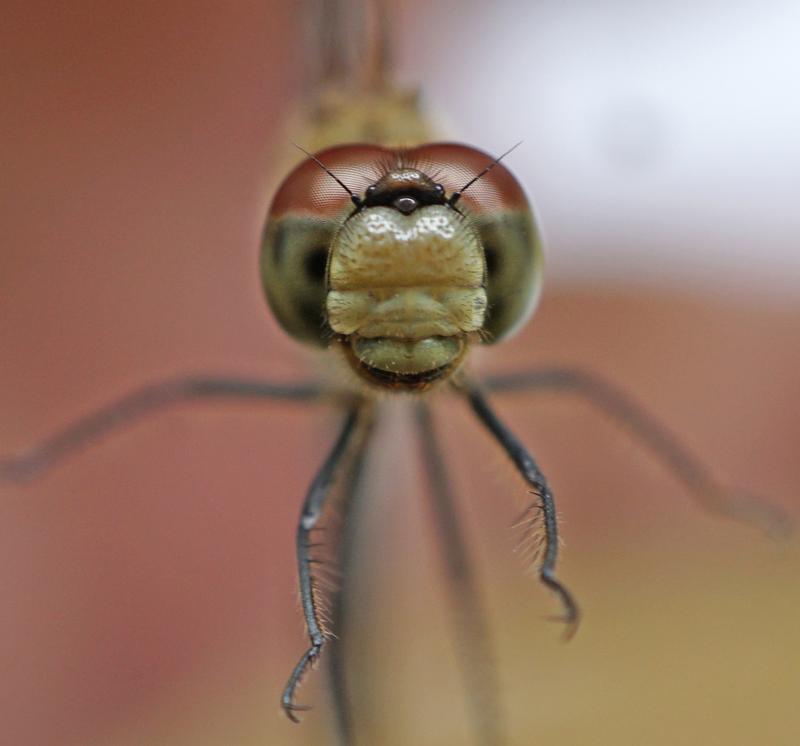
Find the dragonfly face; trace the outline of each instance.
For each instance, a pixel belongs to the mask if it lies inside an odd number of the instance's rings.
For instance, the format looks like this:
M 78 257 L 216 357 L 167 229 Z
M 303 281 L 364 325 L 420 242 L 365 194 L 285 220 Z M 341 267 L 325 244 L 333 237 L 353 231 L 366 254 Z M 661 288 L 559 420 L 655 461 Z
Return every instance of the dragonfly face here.
M 464 186 L 494 161 L 488 154 L 464 145 L 441 143 L 400 151 L 369 145 L 346 145 L 327 149 L 300 164 L 281 184 L 272 203 L 264 233 L 261 258 L 263 286 L 271 308 L 286 331 L 300 341 L 319 346 L 337 345 L 359 377 L 377 386 L 418 390 L 450 376 L 462 364 L 473 341 L 494 342 L 512 333 L 533 311 L 541 281 L 541 247 L 531 208 L 517 179 L 499 162 L 463 191 Z

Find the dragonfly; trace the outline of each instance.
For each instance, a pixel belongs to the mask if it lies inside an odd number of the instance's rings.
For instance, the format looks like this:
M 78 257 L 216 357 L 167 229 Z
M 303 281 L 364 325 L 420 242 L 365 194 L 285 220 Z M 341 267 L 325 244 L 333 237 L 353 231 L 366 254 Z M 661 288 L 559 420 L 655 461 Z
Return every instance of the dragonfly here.
M 771 530 L 786 523 L 783 513 L 743 491 L 719 484 L 702 462 L 661 424 L 613 384 L 585 370 L 547 366 L 479 379 L 471 369 L 474 348 L 513 343 L 513 335 L 533 314 L 542 284 L 542 245 L 538 225 L 522 184 L 513 174 L 513 150 L 495 156 L 479 147 L 439 139 L 429 121 L 419 92 L 394 82 L 389 9 L 385 3 L 319 2 L 314 47 L 317 65 L 307 124 L 297 128 L 299 160 L 278 186 L 266 216 L 261 253 L 262 282 L 269 307 L 284 330 L 297 341 L 325 351 L 339 372 L 335 383 L 287 382 L 231 376 L 188 375 L 147 385 L 64 428 L 25 451 L 0 459 L 0 479 L 17 483 L 40 476 L 83 447 L 132 422 L 180 402 L 204 400 L 277 400 L 331 407 L 341 415 L 339 431 L 303 499 L 296 529 L 296 556 L 302 611 L 309 640 L 279 697 L 282 709 L 293 722 L 306 707 L 298 699 L 298 688 L 308 672 L 327 654 L 334 705 L 334 729 L 341 743 L 353 743 L 358 720 L 349 703 L 344 647 L 352 598 L 349 530 L 368 491 L 363 475 L 372 435 L 386 397 L 400 398 L 413 409 L 454 620 L 454 636 L 469 654 L 463 671 L 475 741 L 483 745 L 507 743 L 486 616 L 482 607 L 430 402 L 448 393 L 462 400 L 519 475 L 524 508 L 515 523 L 522 534 L 522 553 L 554 596 L 567 638 L 575 634 L 581 617 L 578 601 L 558 575 L 559 527 L 554 491 L 533 454 L 493 407 L 495 397 L 549 390 L 583 397 L 635 435 L 663 461 L 705 509 Z M 329 586 L 329 563 L 339 567 L 339 585 Z M 339 535 L 329 539 L 321 529 L 337 527 Z

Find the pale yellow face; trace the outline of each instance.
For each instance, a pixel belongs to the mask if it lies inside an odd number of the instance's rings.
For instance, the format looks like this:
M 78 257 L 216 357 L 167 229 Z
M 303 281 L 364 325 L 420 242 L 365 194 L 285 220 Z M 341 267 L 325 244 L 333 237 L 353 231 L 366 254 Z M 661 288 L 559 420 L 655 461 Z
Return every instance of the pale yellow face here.
M 466 348 L 468 335 L 481 329 L 486 311 L 485 260 L 479 237 L 469 222 L 452 208 L 441 205 L 421 207 L 407 216 L 389 207 L 374 207 L 356 214 L 345 223 L 332 242 L 328 268 L 327 318 L 331 329 L 344 337 L 357 360 L 379 378 L 382 374 L 416 375 L 456 364 Z
M 466 146 L 436 143 L 409 151 L 390 151 L 373 146 L 342 146 L 320 153 L 319 162 L 307 161 L 288 177 L 276 194 L 265 229 L 262 251 L 262 276 L 268 301 L 283 327 L 298 340 L 339 349 L 355 372 L 370 384 L 396 389 L 418 390 L 449 377 L 463 362 L 471 343 L 497 341 L 515 330 L 532 311 L 540 287 L 541 268 L 540 242 L 527 200 L 513 175 L 498 165 L 454 202 L 451 196 L 492 161 L 489 156 Z

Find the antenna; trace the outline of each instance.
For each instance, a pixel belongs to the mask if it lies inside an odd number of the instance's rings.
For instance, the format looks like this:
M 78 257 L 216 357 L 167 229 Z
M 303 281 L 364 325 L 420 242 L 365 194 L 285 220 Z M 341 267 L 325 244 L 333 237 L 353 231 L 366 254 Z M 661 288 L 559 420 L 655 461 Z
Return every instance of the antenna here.
M 446 201 L 449 206 L 453 207 L 460 198 L 463 193 L 471 186 L 490 171 L 504 158 L 522 144 L 521 140 L 514 145 L 486 166 L 479 174 L 475 176 L 469 181 L 462 188 L 451 195 L 451 197 Z
M 355 206 L 359 209 L 363 207 L 363 201 L 357 194 L 347 187 L 345 183 L 331 171 L 314 155 L 298 144 L 293 142 L 292 144 L 312 160 L 344 189 L 349 195 Z

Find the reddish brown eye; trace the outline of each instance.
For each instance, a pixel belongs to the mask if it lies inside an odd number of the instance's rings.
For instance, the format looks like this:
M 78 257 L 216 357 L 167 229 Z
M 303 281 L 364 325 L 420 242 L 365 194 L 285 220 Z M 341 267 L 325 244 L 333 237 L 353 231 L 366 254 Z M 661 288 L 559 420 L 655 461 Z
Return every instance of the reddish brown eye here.
M 378 180 L 385 172 L 391 152 L 377 146 L 356 144 L 333 147 L 315 154 L 316 158 L 348 188 L 343 187 L 313 159 L 307 158 L 287 176 L 279 187 L 273 199 L 268 219 L 272 221 L 290 213 L 312 214 L 319 218 L 343 220 L 353 209 L 351 193 L 363 196 L 366 190 Z

